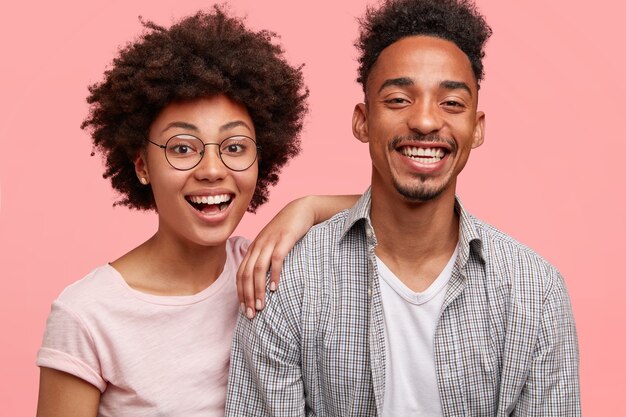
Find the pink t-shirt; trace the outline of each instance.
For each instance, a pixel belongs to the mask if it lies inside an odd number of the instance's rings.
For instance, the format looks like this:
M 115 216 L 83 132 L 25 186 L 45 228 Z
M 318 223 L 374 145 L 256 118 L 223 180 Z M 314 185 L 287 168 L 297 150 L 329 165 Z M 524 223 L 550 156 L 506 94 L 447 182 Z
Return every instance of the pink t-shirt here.
M 233 237 L 227 243 L 227 259 L 223 272 L 213 284 L 199 293 L 191 296 L 159 296 L 142 293 L 130 288 L 119 273 L 108 264 L 97 268 L 81 280 L 67 287 L 53 303 L 42 345 L 37 358 L 37 365 L 67 372 L 95 385 L 102 392 L 98 416 L 223 416 L 224 412 L 231 340 L 238 315 L 235 275 L 249 242 L 241 237 Z

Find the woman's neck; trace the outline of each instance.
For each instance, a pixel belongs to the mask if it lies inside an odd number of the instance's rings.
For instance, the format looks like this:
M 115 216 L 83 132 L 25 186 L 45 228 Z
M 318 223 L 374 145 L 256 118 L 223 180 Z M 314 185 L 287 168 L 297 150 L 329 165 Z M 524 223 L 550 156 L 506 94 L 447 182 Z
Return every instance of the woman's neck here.
M 118 270 L 127 283 L 133 288 L 139 291 L 157 295 L 193 295 L 203 290 L 212 284 L 219 276 L 223 270 L 226 260 L 226 242 L 217 246 L 204 246 L 179 239 L 159 231 L 144 243 L 110 264 Z

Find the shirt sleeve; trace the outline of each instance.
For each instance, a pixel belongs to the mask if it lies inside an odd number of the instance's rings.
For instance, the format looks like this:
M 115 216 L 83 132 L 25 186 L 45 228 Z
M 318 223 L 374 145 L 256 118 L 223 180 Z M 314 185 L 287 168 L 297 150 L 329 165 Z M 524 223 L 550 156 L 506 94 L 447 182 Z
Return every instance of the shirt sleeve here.
M 240 315 L 233 340 L 226 406 L 226 416 L 284 416 L 293 417 L 305 415 L 305 397 L 300 365 L 300 349 L 297 330 L 285 315 L 286 303 L 282 305 L 280 295 L 290 297 L 284 277 L 281 281 L 281 288 L 276 292 L 267 292 L 268 296 L 265 308 L 252 320 Z
M 53 302 L 51 312 L 48 318 L 42 346 L 38 352 L 36 364 L 40 367 L 45 367 L 65 372 L 80 378 L 93 385 L 103 393 L 106 387 L 106 381 L 102 378 L 100 364 L 93 340 L 88 330 L 77 314 L 73 312 L 70 308 L 57 299 Z
M 536 347 L 528 377 L 518 400 L 513 416 L 519 417 L 534 416 L 551 417 L 563 416 L 574 417 L 581 416 L 579 378 L 578 370 L 579 362 L 579 355 L 577 337 L 572 309 L 566 288 L 562 278 L 558 272 L 554 271 L 553 283 L 543 305 L 541 326 Z

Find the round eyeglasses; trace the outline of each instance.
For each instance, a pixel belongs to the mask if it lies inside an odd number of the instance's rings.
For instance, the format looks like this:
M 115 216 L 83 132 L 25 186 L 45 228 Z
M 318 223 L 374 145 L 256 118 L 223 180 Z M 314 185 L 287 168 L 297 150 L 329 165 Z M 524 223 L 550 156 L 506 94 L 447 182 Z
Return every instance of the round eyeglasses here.
M 205 147 L 211 145 L 217 146 L 219 157 L 226 167 L 233 171 L 242 171 L 246 170 L 253 165 L 257 158 L 257 149 L 260 149 L 252 138 L 242 135 L 232 136 L 225 139 L 219 143 L 204 143 L 201 139 L 189 134 L 179 134 L 168 139 L 164 146 L 147 139 L 149 143 L 164 149 L 166 159 L 173 168 L 183 171 L 192 169 L 200 163 L 205 153 Z

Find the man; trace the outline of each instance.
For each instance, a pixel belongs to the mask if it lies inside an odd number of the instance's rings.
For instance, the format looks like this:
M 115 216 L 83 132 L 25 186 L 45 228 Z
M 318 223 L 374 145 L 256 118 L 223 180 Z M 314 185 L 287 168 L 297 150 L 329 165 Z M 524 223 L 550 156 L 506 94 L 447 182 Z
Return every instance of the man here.
M 265 307 L 254 320 L 240 319 L 233 344 L 227 411 L 228 416 L 374 416 L 580 416 L 577 337 L 568 295 L 559 272 L 530 249 L 470 215 L 455 197 L 456 181 L 472 150 L 483 143 L 485 115 L 477 109 L 484 45 L 492 31 L 469 0 L 388 0 L 378 9 L 369 9 L 361 22 L 359 82 L 363 85 L 366 100 L 354 108 L 353 135 L 369 146 L 372 163 L 371 186 L 353 208 L 312 229 L 286 259 L 279 291 L 270 294 Z

